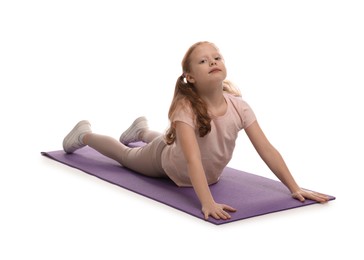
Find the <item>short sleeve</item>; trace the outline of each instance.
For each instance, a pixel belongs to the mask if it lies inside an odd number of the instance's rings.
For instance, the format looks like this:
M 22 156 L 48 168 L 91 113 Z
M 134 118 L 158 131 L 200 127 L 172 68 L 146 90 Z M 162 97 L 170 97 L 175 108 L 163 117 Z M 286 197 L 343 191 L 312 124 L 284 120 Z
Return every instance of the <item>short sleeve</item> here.
M 232 106 L 235 111 L 239 117 L 241 124 L 239 128 L 244 129 L 251 125 L 252 123 L 256 121 L 256 117 L 255 114 L 249 104 L 244 100 L 240 97 L 238 97 L 228 94 L 226 94 L 226 96 L 231 102 L 233 106 Z
M 256 117 L 254 112 L 248 103 L 244 101 L 242 101 L 242 105 L 243 109 L 242 108 L 243 114 L 243 127 L 244 129 L 251 125 L 252 123 L 256 121 Z
M 183 122 L 189 125 L 195 129 L 195 124 L 194 115 L 191 106 L 186 102 L 181 102 L 177 107 L 175 111 L 172 115 L 170 120 L 173 125 L 174 125 L 176 121 Z

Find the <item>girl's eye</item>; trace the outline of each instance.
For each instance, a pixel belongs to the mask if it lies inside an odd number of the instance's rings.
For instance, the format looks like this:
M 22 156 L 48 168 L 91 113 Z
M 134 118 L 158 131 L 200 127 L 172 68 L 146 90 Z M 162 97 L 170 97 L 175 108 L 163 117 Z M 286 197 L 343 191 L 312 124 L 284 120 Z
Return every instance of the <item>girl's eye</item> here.
M 207 61 L 208 60 L 204 59 L 200 61 L 200 64 L 206 63 Z
M 221 60 L 221 57 L 216 57 L 215 60 Z

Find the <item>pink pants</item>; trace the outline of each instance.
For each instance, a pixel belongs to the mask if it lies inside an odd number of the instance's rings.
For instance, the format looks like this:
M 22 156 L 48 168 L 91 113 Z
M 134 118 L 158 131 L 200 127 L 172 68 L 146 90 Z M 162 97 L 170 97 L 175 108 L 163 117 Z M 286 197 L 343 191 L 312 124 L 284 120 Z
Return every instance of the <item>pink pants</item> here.
M 144 146 L 143 147 L 131 148 L 123 144 L 111 137 L 92 133 L 87 138 L 86 144 L 106 156 L 118 162 L 123 166 L 144 175 L 152 177 L 168 177 L 162 168 L 161 159 L 161 155 L 164 148 L 167 144 L 165 143 L 163 135 L 158 136 Z

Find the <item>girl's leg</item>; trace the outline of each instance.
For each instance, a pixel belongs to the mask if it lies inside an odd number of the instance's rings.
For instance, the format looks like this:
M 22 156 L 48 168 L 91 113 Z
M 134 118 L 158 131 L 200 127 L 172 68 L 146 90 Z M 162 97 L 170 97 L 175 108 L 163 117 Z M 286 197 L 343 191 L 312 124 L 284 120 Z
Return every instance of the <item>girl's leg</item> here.
M 89 146 L 105 156 L 110 158 L 120 163 L 121 163 L 122 159 L 122 156 L 125 151 L 127 147 L 113 138 L 105 135 L 103 135 L 92 133 L 88 133 L 86 134 L 85 134 L 82 140 L 84 144 Z
M 146 130 L 141 133 L 141 138 L 140 136 L 141 141 L 146 142 L 144 143 L 149 143 L 153 141 L 156 138 L 162 136 L 162 134 L 158 132 L 147 129 L 148 130 Z
M 165 146 L 163 136 L 156 138 L 148 144 L 142 147 L 131 148 L 126 146 L 115 139 L 108 136 L 91 133 L 86 133 L 83 139 L 83 143 L 91 147 L 106 156 L 118 162 L 125 167 L 144 175 L 152 177 L 167 177 L 161 165 L 161 155 L 162 151 Z
M 142 147 L 132 148 L 128 147 L 111 137 L 92 133 L 90 123 L 84 120 L 79 122 L 64 139 L 63 144 L 64 151 L 68 153 L 72 153 L 78 149 L 88 145 L 104 155 L 120 163 L 120 164 L 137 172 L 152 177 L 167 177 L 161 165 L 161 154 L 163 149 L 166 145 L 163 136 L 154 139 L 153 141 Z

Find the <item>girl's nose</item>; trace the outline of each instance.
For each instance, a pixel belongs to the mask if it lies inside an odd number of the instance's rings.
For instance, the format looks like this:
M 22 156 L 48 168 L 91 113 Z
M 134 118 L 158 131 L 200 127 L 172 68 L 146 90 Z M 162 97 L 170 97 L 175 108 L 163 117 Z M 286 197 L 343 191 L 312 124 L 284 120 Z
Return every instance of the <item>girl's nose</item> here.
M 210 66 L 216 65 L 216 61 L 214 60 L 213 59 L 210 63 Z

